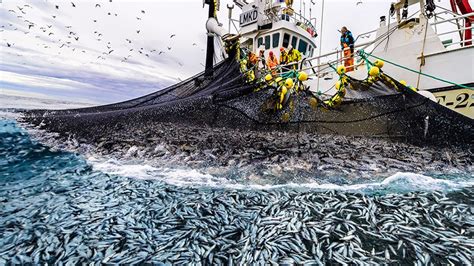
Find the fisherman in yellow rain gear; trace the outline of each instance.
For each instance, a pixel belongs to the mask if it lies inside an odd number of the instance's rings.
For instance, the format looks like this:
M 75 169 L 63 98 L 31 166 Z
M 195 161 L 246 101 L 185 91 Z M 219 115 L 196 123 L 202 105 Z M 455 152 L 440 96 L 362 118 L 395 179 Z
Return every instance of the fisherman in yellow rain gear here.
M 294 49 L 291 45 L 288 54 L 288 63 L 295 63 L 292 67 L 293 69 L 297 69 L 297 65 L 296 62 L 299 62 L 302 58 L 301 53 L 296 49 Z

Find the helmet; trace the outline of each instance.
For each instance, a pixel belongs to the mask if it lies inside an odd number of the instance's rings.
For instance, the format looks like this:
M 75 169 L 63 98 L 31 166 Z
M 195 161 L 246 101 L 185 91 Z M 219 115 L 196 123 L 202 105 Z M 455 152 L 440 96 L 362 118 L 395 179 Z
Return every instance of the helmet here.
M 269 54 L 271 56 L 273 56 L 274 55 L 272 51 L 270 51 Z
M 404 80 L 400 80 L 400 82 L 399 83 L 405 86 L 407 86 L 407 82 Z
M 337 81 L 335 85 L 335 87 L 337 90 L 341 90 L 340 89 L 342 85 L 342 82 L 341 81 Z
M 292 88 L 294 84 L 292 79 L 291 78 L 287 78 L 285 82 L 285 86 L 290 89 Z
M 280 49 L 280 52 L 286 51 L 285 50 L 282 46 Z
M 267 82 L 272 80 L 272 78 L 273 78 L 271 74 L 267 74 L 265 77 L 265 79 Z

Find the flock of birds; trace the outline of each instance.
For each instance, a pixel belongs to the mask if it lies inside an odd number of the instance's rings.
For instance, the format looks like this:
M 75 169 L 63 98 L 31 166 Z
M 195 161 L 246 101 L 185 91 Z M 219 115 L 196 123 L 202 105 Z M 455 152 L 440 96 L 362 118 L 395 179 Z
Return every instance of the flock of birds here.
M 18 27 L 11 23 L 1 26 L 0 32 L 7 30 L 23 32 L 25 34 L 37 33 L 33 38 L 45 41 L 45 37 L 51 40 L 49 43 L 45 42 L 41 42 L 36 44 L 44 49 L 51 49 L 56 45 L 59 49 L 69 49 L 73 52 L 79 52 L 84 54 L 89 53 L 96 53 L 96 61 L 101 60 L 105 60 L 112 56 L 114 56 L 122 62 L 126 62 L 133 57 L 142 56 L 148 58 L 155 53 L 160 56 L 170 52 L 173 48 L 171 40 L 168 45 L 162 49 L 148 49 L 135 45 L 133 37 L 124 38 L 124 43 L 119 45 L 120 47 L 125 45 L 128 53 L 120 55 L 111 41 L 106 41 L 104 34 L 97 30 L 93 30 L 93 38 L 98 42 L 105 43 L 104 50 L 98 53 L 92 50 L 82 49 L 85 45 L 80 41 L 84 38 L 77 33 L 72 25 L 66 25 L 67 36 L 65 40 L 61 38 L 61 29 L 55 29 L 53 23 L 42 25 L 28 19 L 28 11 L 35 8 L 25 3 L 23 6 L 16 6 L 16 9 L 9 9 L 8 12 L 13 13 L 20 21 Z M 59 4 L 52 4 L 52 10 L 60 10 L 66 7 L 64 3 Z M 136 21 L 141 21 L 143 17 L 148 13 L 142 9 L 136 17 Z M 4 39 L 6 47 L 11 48 L 15 47 L 15 41 Z M 95 8 L 105 8 L 105 4 L 96 3 L 92 5 Z M 137 28 L 134 34 L 138 36 L 143 30 L 137 24 Z M 106 12 L 107 16 L 119 17 L 119 14 L 111 12 Z M 71 1 L 68 5 L 69 8 L 76 8 L 77 4 Z M 50 17 L 54 20 L 57 19 L 60 15 L 56 13 Z M 173 33 L 169 37 L 170 40 L 177 36 Z M 185 65 L 180 62 L 176 62 L 180 67 Z M 196 43 L 192 43 L 192 46 L 199 48 Z M 97 19 L 93 19 L 93 23 L 99 23 Z M 101 46 L 99 43 L 94 49 Z M 61 54 L 60 50 L 56 54 Z M 17 53 L 17 57 L 22 55 Z M 200 48 L 202 52 L 205 49 Z M 107 1 L 112 3 L 112 0 Z

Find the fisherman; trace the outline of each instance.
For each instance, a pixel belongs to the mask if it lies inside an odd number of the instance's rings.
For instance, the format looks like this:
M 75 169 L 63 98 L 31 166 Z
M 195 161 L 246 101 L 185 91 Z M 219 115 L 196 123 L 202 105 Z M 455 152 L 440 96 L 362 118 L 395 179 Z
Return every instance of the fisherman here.
M 264 50 L 260 50 L 259 53 L 259 62 L 260 60 L 259 68 L 261 69 L 265 69 L 266 67 L 266 61 L 265 57 Z M 261 63 L 261 68 L 260 66 Z
M 255 53 L 251 52 L 249 54 L 249 68 L 252 68 L 258 64 L 258 58 Z
M 294 12 L 293 7 L 292 9 L 293 1 L 294 0 L 285 0 L 286 8 L 285 7 L 282 11 L 282 20 L 290 21 L 290 17 L 293 16 Z
M 297 62 L 299 62 L 302 58 L 301 53 L 296 49 L 293 48 L 295 47 L 290 46 L 288 54 L 288 63 L 296 63 L 292 66 L 290 67 L 293 69 L 297 69 Z
M 285 72 L 289 71 L 291 69 L 287 66 L 284 66 L 289 63 L 289 61 L 288 52 L 284 49 L 286 48 L 281 47 L 280 50 L 280 65 L 282 65 L 282 71 Z
M 346 73 L 354 70 L 354 39 L 352 33 L 345 26 L 341 28 L 341 35 L 340 42 L 342 51 L 342 55 L 346 69 Z
M 275 70 L 279 63 L 278 60 L 272 51 L 270 51 L 269 54 L 269 56 L 267 60 L 267 64 L 268 68 L 272 71 L 272 75 L 276 76 L 276 70 Z

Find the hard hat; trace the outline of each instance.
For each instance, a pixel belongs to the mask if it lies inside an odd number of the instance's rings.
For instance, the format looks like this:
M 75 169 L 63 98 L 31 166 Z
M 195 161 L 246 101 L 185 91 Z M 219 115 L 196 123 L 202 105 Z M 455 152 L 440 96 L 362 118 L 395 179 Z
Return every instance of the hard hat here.
M 384 65 L 384 61 L 380 60 L 376 60 L 374 63 L 375 66 L 379 68 L 382 68 Z
M 247 59 L 246 61 L 245 59 L 240 62 L 245 65 L 247 64 Z
M 272 80 L 272 78 L 273 78 L 271 74 L 267 74 L 265 77 L 265 80 L 268 81 Z
M 376 66 L 372 66 L 369 71 L 369 75 L 373 77 L 375 77 L 379 75 L 380 73 L 380 69 Z
M 399 83 L 405 86 L 407 86 L 407 82 L 404 80 L 400 80 L 400 82 Z
M 273 56 L 274 55 L 272 51 L 270 51 L 269 54 L 271 56 Z
M 294 84 L 292 79 L 291 78 L 287 78 L 285 82 L 285 86 L 290 89 L 292 88 Z
M 335 85 L 335 88 L 338 90 L 340 90 L 342 83 L 341 81 L 337 81 Z
M 286 51 L 285 50 L 282 46 L 280 49 L 280 52 Z
M 303 72 L 299 72 L 298 76 L 298 80 L 301 81 L 305 81 L 309 78 L 308 77 L 307 73 Z
M 346 70 L 345 66 L 341 65 L 340 64 L 337 68 L 337 73 L 340 75 L 344 74 L 346 71 Z

